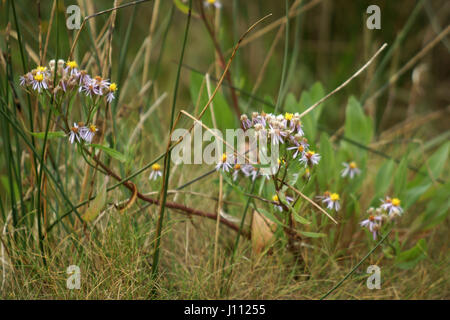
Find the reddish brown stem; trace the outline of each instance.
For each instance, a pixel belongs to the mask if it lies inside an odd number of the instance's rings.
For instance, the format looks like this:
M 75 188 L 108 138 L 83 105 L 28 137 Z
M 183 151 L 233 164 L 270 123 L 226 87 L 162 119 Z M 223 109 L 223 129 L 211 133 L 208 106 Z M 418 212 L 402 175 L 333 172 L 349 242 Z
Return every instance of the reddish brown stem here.
M 213 220 L 217 220 L 217 214 L 203 211 L 185 206 L 181 204 L 174 202 L 166 202 L 166 207 L 182 212 L 189 215 L 194 215 L 208 218 Z M 84 151 L 92 157 L 99 166 L 111 176 L 118 181 L 122 181 L 122 178 L 114 172 L 108 167 L 104 164 L 95 156 L 88 150 L 84 148 Z M 239 226 L 228 220 L 220 216 L 220 222 L 235 231 L 239 233 Z M 137 191 L 137 197 L 142 200 L 152 204 L 159 205 L 159 200 L 148 197 L 144 195 Z M 131 191 L 135 193 L 136 186 L 129 182 L 130 181 L 126 181 L 122 184 Z M 241 234 L 247 238 L 250 237 L 248 232 L 241 230 Z

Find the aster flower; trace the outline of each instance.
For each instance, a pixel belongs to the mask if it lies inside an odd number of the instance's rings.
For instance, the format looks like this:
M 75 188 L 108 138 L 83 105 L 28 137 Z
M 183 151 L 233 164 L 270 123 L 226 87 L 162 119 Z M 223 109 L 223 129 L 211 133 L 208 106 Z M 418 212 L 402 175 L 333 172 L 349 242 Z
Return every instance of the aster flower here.
M 378 231 L 381 226 L 381 223 L 383 219 L 382 216 L 376 216 L 371 214 L 368 218 L 369 219 L 364 220 L 360 223 L 361 227 L 367 227 L 369 230 L 373 235 L 373 240 L 376 240 Z
M 41 90 L 48 89 L 48 85 L 47 83 L 49 76 L 47 70 L 46 72 L 46 67 L 39 67 L 35 70 L 37 70 L 33 76 L 33 78 L 31 81 L 31 83 L 33 90 L 38 91 L 40 94 Z
M 64 71 L 71 76 L 78 76 L 79 72 L 78 70 L 78 66 L 76 62 L 77 61 L 67 61 L 66 64 L 66 69 L 65 67 Z
M 322 200 L 322 202 L 326 204 L 328 209 L 333 210 L 339 211 L 340 207 L 340 198 L 339 194 L 335 193 L 331 193 L 327 191 L 328 192 L 325 192 L 323 196 L 318 196 L 317 198 Z
M 316 165 L 319 163 L 320 159 L 320 155 L 318 154 L 313 151 L 306 151 L 302 156 L 299 161 L 305 164 L 305 166 L 311 166 Z
M 205 0 L 204 2 L 204 6 L 207 8 L 211 7 L 212 6 L 213 6 L 218 9 L 220 9 L 222 5 L 219 0 Z
M 84 127 L 84 128 L 80 133 L 81 137 L 88 143 L 90 144 L 95 134 L 98 130 L 98 128 L 93 124 L 92 124 L 88 127 Z
M 69 136 L 69 140 L 71 144 L 73 144 L 76 138 L 77 142 L 80 142 L 80 137 L 81 139 L 80 132 L 80 128 L 77 123 L 74 123 L 70 130 Z M 82 129 L 81 131 L 83 131 Z
M 79 89 L 80 94 L 81 93 L 85 93 L 85 95 L 91 97 L 94 95 L 101 95 L 101 92 L 100 92 L 95 80 L 90 78 L 89 76 L 84 76 L 83 79 L 84 79 Z
M 353 161 L 352 161 L 349 163 L 344 162 L 341 164 L 345 167 L 344 168 L 341 172 L 341 177 L 345 178 L 345 177 L 349 176 L 350 179 L 353 179 L 355 176 L 360 174 L 361 172 L 361 171 L 357 166 L 357 164 Z
M 226 172 L 228 172 L 232 167 L 226 153 L 223 153 L 222 157 L 221 159 L 216 166 L 216 170 L 220 170 L 221 169 Z
M 297 146 L 287 148 L 287 150 L 295 150 L 294 155 L 293 153 L 293 158 L 295 159 L 299 153 L 302 157 L 304 155 L 304 151 L 305 149 L 303 145 L 301 144 L 300 144 Z
M 108 88 L 107 99 L 107 100 L 110 104 L 111 102 L 115 97 L 114 94 L 117 90 L 117 86 L 116 83 L 111 83 Z
M 382 201 L 381 208 L 382 209 L 387 212 L 390 218 L 395 218 L 396 216 L 400 216 L 403 212 L 403 210 L 401 206 L 400 207 L 401 202 L 402 201 L 397 198 L 395 198 L 391 199 L 390 197 L 386 197 L 384 200 L 380 199 Z
M 272 125 L 270 125 L 269 134 L 271 138 L 272 143 L 275 144 L 283 144 L 284 142 L 284 138 L 287 134 L 287 133 L 283 131 L 278 127 L 276 126 L 272 127 Z
M 149 179 L 152 180 L 156 180 L 160 177 L 162 176 L 161 167 L 159 164 L 155 163 L 156 164 L 153 164 L 151 168 L 151 172 L 149 176 Z
M 233 168 L 233 172 L 232 177 L 233 177 L 233 181 L 236 181 L 239 174 L 241 172 L 245 174 L 241 165 L 241 164 L 236 163 Z

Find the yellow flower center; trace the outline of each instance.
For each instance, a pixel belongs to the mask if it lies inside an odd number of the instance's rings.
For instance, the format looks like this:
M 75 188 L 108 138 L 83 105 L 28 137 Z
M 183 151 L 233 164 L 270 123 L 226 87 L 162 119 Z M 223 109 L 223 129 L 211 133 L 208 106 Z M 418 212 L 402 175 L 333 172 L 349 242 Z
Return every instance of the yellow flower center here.
M 36 68 L 37 72 L 44 72 L 48 69 L 45 67 L 39 66 Z
M 156 163 L 152 165 L 152 170 L 155 171 L 160 171 L 161 167 L 159 164 Z
M 38 73 L 40 74 L 36 74 L 34 77 L 35 80 L 39 82 L 42 82 L 44 78 L 42 74 Z
M 222 162 L 226 162 L 227 158 L 227 155 L 224 153 L 222 156 Z
M 285 119 L 290 121 L 290 119 L 291 121 L 293 117 L 293 113 L 290 113 L 286 112 L 285 115 Z
M 78 67 L 77 63 L 74 61 L 69 61 L 65 64 L 70 68 L 73 69 Z
M 234 168 L 235 170 L 239 170 L 241 167 L 241 165 L 239 164 L 235 164 Z
M 310 158 L 316 153 L 313 151 L 308 151 L 306 154 L 307 157 Z
M 279 202 L 279 199 L 277 195 L 275 195 L 272 197 L 272 201 L 275 202 Z
M 115 92 L 117 90 L 117 86 L 116 83 L 111 83 L 109 87 L 109 89 L 111 92 Z
M 330 199 L 333 201 L 338 201 L 340 199 L 339 194 L 335 193 L 333 193 L 330 195 Z
M 357 164 L 356 163 L 352 161 L 353 162 L 350 162 L 349 166 L 352 170 L 353 169 L 357 168 Z
M 299 153 L 300 152 L 303 152 L 304 150 L 304 148 L 301 144 L 298 148 Z
M 402 201 L 397 198 L 393 198 L 392 201 L 392 205 L 397 206 L 399 206 L 401 202 Z
M 372 222 L 375 221 L 375 217 L 372 215 L 370 215 L 368 219 L 370 219 L 368 220 Z
M 72 127 L 71 130 L 72 131 L 75 133 L 78 133 L 78 128 L 76 127 Z
M 96 132 L 97 128 L 94 124 L 91 124 L 89 128 L 90 131 L 92 132 Z
M 206 1 L 210 4 L 213 4 L 217 1 L 215 0 L 208 0 Z

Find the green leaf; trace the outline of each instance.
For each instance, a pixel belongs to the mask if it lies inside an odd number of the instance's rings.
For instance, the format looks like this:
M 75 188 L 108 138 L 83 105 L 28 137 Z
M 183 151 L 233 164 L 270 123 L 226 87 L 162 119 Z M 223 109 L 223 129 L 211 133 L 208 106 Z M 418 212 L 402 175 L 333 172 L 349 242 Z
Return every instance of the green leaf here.
M 65 137 L 67 136 L 65 132 L 64 131 L 60 131 L 50 132 L 51 131 L 47 132 L 47 139 L 60 138 Z M 45 137 L 45 132 L 30 132 L 30 134 L 40 139 L 44 139 Z
M 82 218 L 85 222 L 91 222 L 99 215 L 101 211 L 104 207 L 106 203 L 106 201 L 107 185 L 106 180 L 101 187 L 96 197 L 91 203 L 89 207 L 83 215 Z
M 426 254 L 427 246 L 425 239 L 420 239 L 413 248 L 402 252 L 397 256 L 396 263 L 397 267 L 405 270 L 414 268 L 420 261 L 426 258 Z
M 429 175 L 431 172 L 433 179 L 437 179 L 441 174 L 448 159 L 450 144 L 450 142 L 447 142 L 438 149 L 419 170 L 420 171 L 428 174 L 428 176 L 424 176 L 420 174 L 417 174 L 416 177 L 411 184 L 411 186 L 416 186 L 426 181 L 431 183 L 432 179 Z
M 380 168 L 376 177 L 375 184 L 375 192 L 377 196 L 377 198 L 385 194 L 389 187 L 392 179 L 395 166 L 395 164 L 393 160 L 387 160 Z
M 351 96 L 348 103 L 346 110 L 345 133 L 345 137 L 351 139 L 364 145 L 368 145 L 372 139 L 373 133 L 373 124 L 371 118 L 364 115 L 363 109 L 360 103 L 355 97 Z M 347 149 L 351 151 L 354 155 L 362 153 L 364 154 L 367 152 L 362 150 L 358 147 L 354 145 L 352 145 L 345 141 L 342 141 L 343 146 Z
M 450 211 L 450 200 L 449 196 L 450 192 L 450 182 L 445 185 L 440 187 L 433 197 L 432 201 L 429 201 L 424 214 L 421 218 L 422 222 L 422 228 L 426 230 L 432 228 L 440 223 L 449 215 Z
M 315 238 L 327 237 L 326 236 L 326 234 L 322 233 L 309 232 L 303 231 L 299 231 L 299 233 L 306 237 Z
M 120 161 L 121 162 L 125 162 L 128 160 L 126 156 L 118 151 L 116 150 L 103 145 L 95 144 L 91 144 L 89 145 L 95 148 L 100 149 L 106 153 L 110 156 Z

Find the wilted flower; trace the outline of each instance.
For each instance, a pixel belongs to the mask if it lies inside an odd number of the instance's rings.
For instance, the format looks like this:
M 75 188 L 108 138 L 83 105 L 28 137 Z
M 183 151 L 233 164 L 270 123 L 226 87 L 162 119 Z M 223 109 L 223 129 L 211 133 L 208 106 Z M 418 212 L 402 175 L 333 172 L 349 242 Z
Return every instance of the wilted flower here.
M 357 166 L 357 164 L 353 161 L 349 163 L 343 162 L 342 164 L 345 168 L 341 171 L 341 175 L 344 179 L 347 176 L 349 176 L 351 180 L 352 179 L 357 175 L 358 175 L 362 172 L 361 171 Z
M 362 221 L 360 224 L 363 227 L 367 227 L 369 230 L 373 235 L 373 239 L 376 240 L 378 231 L 381 226 L 382 218 L 383 220 L 382 216 L 376 216 L 371 214 L 368 219 Z
M 151 168 L 151 172 L 149 176 L 149 179 L 152 180 L 156 180 L 160 177 L 162 176 L 161 167 L 158 163 L 154 163 Z
M 387 196 L 385 200 L 381 199 L 382 203 L 380 207 L 389 214 L 389 217 L 392 218 L 399 216 L 403 213 L 403 210 L 401 206 L 400 207 L 401 202 L 402 201 L 397 198 L 395 198 L 391 199 L 392 198 L 388 197 Z
M 252 122 L 248 119 L 247 115 L 243 114 L 242 114 L 240 118 L 242 125 L 245 130 L 249 129 L 252 125 Z

